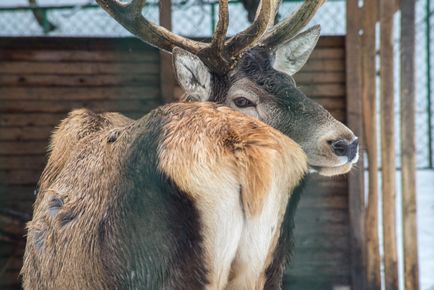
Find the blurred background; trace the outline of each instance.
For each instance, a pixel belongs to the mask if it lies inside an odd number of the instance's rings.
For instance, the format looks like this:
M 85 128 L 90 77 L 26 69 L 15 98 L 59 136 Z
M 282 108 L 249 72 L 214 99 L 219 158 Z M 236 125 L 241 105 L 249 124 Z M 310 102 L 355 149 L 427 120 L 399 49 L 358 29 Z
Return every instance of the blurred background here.
M 31 207 L 38 178 L 45 163 L 45 153 L 50 131 L 71 109 L 84 106 L 99 111 L 120 111 L 135 119 L 164 102 L 161 96 L 160 56 L 156 50 L 132 38 L 131 34 L 110 17 L 92 0 L 1 0 L 0 5 L 0 289 L 19 289 L 18 273 L 21 263 L 23 244 L 24 224 L 31 216 Z M 298 235 L 294 266 L 287 276 L 289 289 L 347 289 L 351 283 L 351 248 L 347 177 L 339 177 L 332 180 L 312 177 L 317 184 L 309 186 L 296 221 Z M 434 5 L 431 0 L 416 0 L 415 78 L 416 82 L 416 156 L 417 172 L 420 282 L 422 290 L 434 290 L 434 99 Z M 342 0 L 329 0 L 317 13 L 310 25 L 321 24 L 323 36 L 316 53 L 303 71 L 298 82 L 307 94 L 325 106 L 339 120 L 346 122 L 347 109 L 346 104 L 345 57 L 345 36 L 347 32 L 347 3 Z M 218 1 L 204 0 L 172 0 L 172 31 L 193 38 L 206 40 L 213 34 L 218 15 Z M 232 35 L 247 27 L 254 16 L 258 0 L 230 1 L 229 11 L 230 19 L 228 35 Z M 400 11 L 395 14 L 394 42 L 395 46 L 395 110 L 397 181 L 400 175 L 399 94 Z M 143 13 L 149 20 L 159 23 L 159 1 L 148 1 Z M 402 244 L 400 191 L 398 183 L 397 200 L 398 255 L 402 256 Z M 299 5 L 300 1 L 284 0 L 277 18 L 287 16 Z M 379 79 L 379 53 L 377 53 L 377 75 Z M 174 88 L 175 95 L 181 93 L 179 87 Z M 324 229 L 311 234 L 309 229 Z M 401 272 L 403 268 L 402 258 L 398 266 Z M 379 222 L 380 243 L 382 229 Z M 336 240 L 328 244 L 322 240 Z M 377 92 L 381 86 L 377 81 Z M 318 217 L 311 213 L 317 211 Z M 400 284 L 403 290 L 402 278 Z

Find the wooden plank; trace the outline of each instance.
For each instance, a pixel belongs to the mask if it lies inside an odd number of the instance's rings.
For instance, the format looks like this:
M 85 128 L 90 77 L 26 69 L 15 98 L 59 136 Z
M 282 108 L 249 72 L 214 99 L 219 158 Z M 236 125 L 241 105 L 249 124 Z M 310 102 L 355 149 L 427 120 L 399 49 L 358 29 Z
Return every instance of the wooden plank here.
M 310 59 L 318 59 L 316 58 L 322 59 L 326 59 L 324 58 L 331 59 L 344 59 L 345 57 L 345 51 L 343 47 L 337 48 L 324 48 L 320 46 L 317 46 L 312 53 L 310 57 Z
M 0 183 L 11 185 L 32 185 L 37 183 L 39 179 L 41 174 L 41 170 L 21 170 L 23 169 L 15 170 L 11 170 L 7 169 L 9 170 L 0 170 Z
M 349 253 L 343 250 L 337 249 L 329 250 L 331 249 L 313 249 L 309 248 L 309 249 L 298 248 L 294 254 L 295 260 L 295 265 L 300 266 L 307 265 L 312 266 L 319 265 L 332 267 L 337 265 L 339 267 L 340 264 L 342 266 L 347 265 L 351 262 L 349 261 Z M 346 272 L 349 273 L 348 269 Z
M 321 237 L 338 234 L 342 236 L 349 236 L 349 226 L 347 222 L 347 224 L 337 223 L 331 223 L 324 226 L 324 224 L 318 224 L 312 227 L 301 226 L 301 223 L 295 223 L 295 233 L 294 235 L 296 239 L 306 237 L 316 237 L 317 239 Z
M 311 97 L 311 98 L 323 106 L 328 110 L 334 110 L 345 109 L 346 107 L 346 102 L 341 98 L 335 98 L 315 97 Z
M 20 102 L 31 101 L 54 101 L 58 102 L 60 100 L 66 104 L 70 101 L 81 101 L 85 102 L 102 101 L 134 102 L 143 101 L 159 101 L 159 89 L 151 86 L 141 86 L 139 87 L 101 87 L 87 88 L 79 87 L 75 88 L 67 87 L 6 87 L 0 88 L 0 100 L 4 101 L 5 105 L 14 101 Z
M 84 74 L 121 74 L 125 73 L 132 74 L 159 74 L 159 65 L 155 63 L 149 63 L 138 65 L 135 63 L 106 63 L 96 62 L 92 63 L 88 62 L 40 62 L 42 63 L 34 62 L 20 62 L 2 61 L 0 64 L 0 74 L 26 74 L 30 73 L 35 74 L 57 74 L 61 75 Z
M 314 235 L 304 235 L 301 233 L 297 233 L 295 236 L 295 242 L 297 249 L 301 248 L 305 250 L 317 248 L 318 249 L 323 249 L 332 251 L 338 249 L 344 249 L 348 250 L 348 236 L 343 234 L 337 236 L 333 234 L 333 237 L 329 238 L 319 239 Z
M 176 100 L 174 89 L 175 83 L 176 83 L 174 75 L 172 60 L 172 55 L 169 53 L 160 50 L 160 78 L 161 82 L 160 85 L 161 97 L 164 102 L 168 103 Z M 159 3 L 159 16 L 160 25 L 170 31 L 172 27 L 172 15 L 171 11 L 172 7 L 171 0 L 160 0 Z
M 404 281 L 405 289 L 419 290 L 419 281 L 418 256 L 417 221 L 416 190 L 416 148 L 415 144 L 416 140 L 415 109 L 415 6 L 415 0 L 401 0 L 401 34 L 400 47 L 401 51 L 400 58 L 401 62 L 400 71 L 400 102 L 401 114 L 400 125 L 401 155 L 401 172 L 402 194 L 403 236 L 404 262 Z
M 306 184 L 304 188 L 303 194 L 307 192 L 311 194 L 318 190 L 325 191 L 332 190 L 328 193 L 333 194 L 334 190 L 337 186 L 338 190 L 336 191 L 341 192 L 346 186 L 346 181 L 348 180 L 348 176 L 346 175 L 334 176 L 333 179 L 329 177 L 322 176 L 318 174 L 311 174 L 306 177 Z
M 0 46 L 3 49 L 27 49 L 30 47 L 35 50 L 40 49 L 45 50 L 49 49 L 56 50 L 106 50 L 110 51 L 117 50 L 126 51 L 124 50 L 133 51 L 138 50 L 157 51 L 157 49 L 146 44 L 140 40 L 134 37 L 108 37 L 100 38 L 78 37 L 27 37 L 23 38 L 9 37 L 2 37 L 0 40 Z M 326 48 L 345 47 L 345 39 L 340 36 L 322 36 L 318 42 L 317 47 Z M 202 38 L 192 38 L 197 40 L 206 41 Z
M 18 142 L 2 141 L 4 142 L 0 142 L 0 155 L 5 155 L 7 156 L 19 154 L 34 155 L 38 155 L 45 154 L 47 151 L 48 141 L 42 141 L 22 142 Z
M 33 205 L 34 201 L 29 199 L 25 200 L 16 200 L 9 198 L 2 198 L 0 195 L 0 201 L 2 205 L 2 207 L 7 208 L 11 208 L 17 211 L 23 212 L 31 214 L 33 209 Z
M 347 123 L 346 119 L 347 115 L 346 114 L 346 110 L 328 110 L 334 118 L 335 118 L 339 121 L 345 123 Z
M 344 264 L 336 264 L 332 265 L 328 264 L 317 264 L 305 263 L 302 257 L 298 258 L 295 254 L 294 256 L 293 261 L 294 268 L 290 266 L 287 272 L 285 272 L 292 276 L 297 277 L 309 276 L 305 273 L 315 273 L 314 275 L 310 275 L 310 279 L 314 279 L 318 277 L 326 276 L 333 281 L 336 276 L 344 275 L 348 277 L 350 273 L 349 272 L 348 263 Z M 311 290 L 311 288 L 297 288 L 296 290 L 305 289 Z M 318 257 L 314 260 L 321 259 L 321 257 Z M 323 290 L 328 288 L 319 288 Z
M 108 75 L 110 74 L 96 75 L 59 75 L 55 74 L 51 75 L 47 74 L 42 75 L 38 74 L 20 74 L 0 75 L 0 85 L 3 87 L 9 86 L 16 87 L 38 86 L 47 87 L 94 87 L 105 86 L 103 87 L 111 86 L 139 86 L 143 87 L 147 86 L 158 87 L 159 83 L 160 83 L 159 76 L 155 74 L 116 74 Z
M 357 0 L 348 0 L 346 3 L 346 16 L 347 33 L 345 41 L 346 49 L 346 74 L 347 96 L 347 124 L 359 138 L 360 144 L 364 144 L 363 136 L 362 113 L 361 78 L 362 80 L 361 66 L 362 62 L 360 49 L 361 45 L 361 41 L 359 33 L 362 27 L 361 22 L 361 13 Z M 351 231 L 350 235 L 351 255 L 351 282 L 353 290 L 364 290 L 366 278 L 364 272 L 364 223 L 364 171 L 363 154 L 360 154 L 360 159 L 356 166 L 348 176 L 350 225 Z
M 68 115 L 65 113 L 26 113 L 28 114 L 22 113 L 5 113 L 0 115 L 0 127 L 16 127 L 37 126 L 35 127 L 42 126 L 51 126 L 53 127 L 59 123 L 63 119 Z
M 345 71 L 345 61 L 341 59 L 312 59 L 307 62 L 303 68 L 303 71 L 308 72 L 340 72 Z
M 6 169 L 10 170 L 19 169 L 35 169 L 43 171 L 41 170 L 44 168 L 47 159 L 45 155 L 42 155 L 38 156 L 0 156 L 0 170 L 4 170 Z M 339 203 L 341 201 L 337 200 L 333 202 Z
M 321 197 L 312 197 L 308 195 L 304 195 L 302 199 L 304 201 L 299 203 L 298 209 L 302 209 L 301 208 L 305 209 L 314 210 L 318 208 L 327 208 L 340 209 L 347 210 L 348 208 L 348 198 L 344 194 L 341 194 L 337 195 L 333 195 Z M 0 158 L 0 163 L 1 161 L 1 156 Z M 1 169 L 1 164 L 0 167 Z
M 305 275 L 302 271 L 296 275 L 284 275 L 283 288 L 285 290 L 298 290 L 302 289 L 317 290 L 330 290 L 347 289 L 345 288 L 338 288 L 349 284 L 350 282 L 348 276 L 335 274 L 333 275 L 326 275 L 320 272 L 319 271 L 320 275 L 315 275 L 315 277 Z M 312 273 L 313 272 L 318 273 L 317 269 L 310 269 Z M 302 269 L 305 271 L 309 269 Z
M 325 48 L 340 47 L 342 47 L 341 48 L 346 46 L 346 43 L 345 38 L 344 38 L 340 36 L 323 36 L 325 37 L 320 37 L 318 41 L 317 47 Z
M 318 73 L 314 72 L 305 72 L 302 68 L 302 70 L 294 75 L 294 78 L 299 85 L 310 85 L 314 84 L 331 83 L 345 83 L 345 72 L 329 72 L 325 74 Z
M 100 100 L 96 102 L 84 100 L 82 101 L 63 101 L 61 102 L 52 100 L 54 101 L 4 101 L 0 109 L 0 113 L 41 113 L 64 113 L 79 108 L 87 108 L 97 112 L 116 111 L 129 111 L 142 110 L 143 112 L 147 112 L 161 104 L 153 100 L 139 100 L 119 101 L 112 100 L 108 101 L 104 100 Z
M 312 85 L 300 86 L 301 91 L 303 91 L 307 96 L 312 97 L 333 97 L 340 98 L 342 99 L 342 103 L 345 103 L 345 99 L 344 97 L 346 93 L 346 89 L 345 84 L 319 84 L 317 85 Z
M 348 221 L 348 214 L 347 209 L 323 208 L 316 209 L 314 214 L 309 210 L 303 210 L 297 211 L 295 218 L 296 221 L 299 221 L 304 224 L 311 223 L 319 224 L 338 223 L 346 224 Z
M 130 51 L 126 50 L 118 51 L 85 50 L 44 50 L 14 49 L 2 49 L 0 52 L 0 61 L 17 61 L 40 62 L 110 62 L 133 62 L 138 63 L 142 62 L 151 63 L 159 63 L 159 55 L 156 50 L 155 53 L 149 52 L 144 53 L 143 51 Z M 331 57 L 339 55 L 339 50 L 333 50 L 322 53 Z
M 385 290 L 392 290 L 398 289 L 397 247 L 396 244 L 396 207 L 395 152 L 394 107 L 394 77 L 393 22 L 395 0 L 380 0 L 380 58 L 381 94 L 380 98 L 381 102 L 380 107 L 381 115 L 381 150 L 382 172 L 382 194 L 383 216 L 384 256 Z
M 36 184 L 28 185 L 20 185 L 0 184 L 0 199 L 2 202 L 2 206 L 8 208 L 11 202 L 16 203 L 23 203 L 27 202 L 31 205 L 34 201 L 36 196 L 35 194 Z M 18 210 L 14 206 L 14 210 Z M 31 214 L 31 211 L 27 212 L 27 213 Z
M 48 140 L 51 134 L 54 129 L 52 126 L 47 126 L 45 127 L 10 127 L 8 128 L 0 127 L 0 141 L 13 141 L 13 140 L 22 142 L 34 140 Z
M 8 263 L 8 270 L 14 270 L 18 272 L 21 270 L 22 264 L 22 257 L 20 256 L 7 256 L 9 257 L 4 257 L 0 258 L 0 265 L 5 265 L 7 261 Z M 2 287 L 1 289 L 3 289 Z
M 363 76 L 362 99 L 364 130 L 364 135 L 367 152 L 367 157 L 369 169 L 368 197 L 366 206 L 365 225 L 365 235 L 366 289 L 371 290 L 381 290 L 380 259 L 378 229 L 378 170 L 377 137 L 377 109 L 376 104 L 377 100 L 376 95 L 376 35 L 375 28 L 377 16 L 377 0 L 365 0 L 363 10 L 363 26 L 364 32 L 362 37 L 363 45 L 362 55 L 363 61 Z
M 30 47 L 34 50 L 40 50 L 38 49 L 46 50 L 48 49 L 57 51 L 60 50 L 84 50 L 111 51 L 115 50 L 126 51 L 146 51 L 157 52 L 157 49 L 149 45 L 134 37 L 106 37 L 102 38 L 88 37 L 41 37 L 27 37 L 23 38 L 11 37 L 4 37 L 0 38 L 0 47 L 3 49 L 27 49 Z M 337 38 L 334 42 L 339 42 Z M 329 42 L 333 42 L 333 40 L 328 40 Z

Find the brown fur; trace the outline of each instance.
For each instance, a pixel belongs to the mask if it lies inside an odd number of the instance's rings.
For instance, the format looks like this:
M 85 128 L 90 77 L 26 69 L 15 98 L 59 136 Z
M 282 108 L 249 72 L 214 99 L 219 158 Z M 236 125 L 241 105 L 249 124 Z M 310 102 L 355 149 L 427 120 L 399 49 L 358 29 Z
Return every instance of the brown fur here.
M 239 183 L 242 207 L 247 218 L 259 215 L 272 184 L 279 184 L 280 193 L 276 198 L 288 200 L 288 193 L 299 181 L 307 168 L 306 157 L 299 146 L 276 130 L 257 120 L 223 107 L 205 103 L 173 104 L 160 107 L 138 121 L 133 121 L 119 114 L 111 113 L 98 115 L 86 110 L 75 110 L 59 126 L 52 137 L 50 158 L 40 181 L 40 192 L 35 203 L 33 220 L 28 224 L 28 234 L 22 274 L 25 289 L 106 289 L 144 287 L 148 289 L 189 289 L 194 288 L 221 289 L 215 279 L 212 260 L 218 258 L 210 256 L 211 241 L 207 237 L 214 231 L 208 224 L 207 212 L 214 210 L 210 202 L 221 198 L 203 190 L 205 184 L 211 188 L 217 188 L 233 178 Z M 158 208 L 159 195 L 153 196 L 152 188 L 166 186 L 171 181 L 182 203 L 173 204 L 169 195 L 169 206 L 179 209 L 166 212 L 164 204 Z M 189 216 L 182 227 L 188 242 L 193 249 L 183 248 L 178 226 L 170 228 L 184 216 Z M 276 231 L 268 256 L 273 252 L 280 231 Z M 279 209 L 279 223 L 283 220 L 284 210 Z M 154 262 L 146 264 L 148 257 L 154 257 Z M 225 192 L 221 192 L 223 200 Z

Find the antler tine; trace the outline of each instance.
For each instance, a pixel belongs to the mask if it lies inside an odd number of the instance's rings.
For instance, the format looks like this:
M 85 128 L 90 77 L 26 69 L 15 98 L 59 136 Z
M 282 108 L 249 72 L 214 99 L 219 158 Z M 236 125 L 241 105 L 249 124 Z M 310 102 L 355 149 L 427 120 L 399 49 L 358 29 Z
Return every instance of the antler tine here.
M 275 19 L 282 1 L 283 0 L 273 0 L 271 4 L 272 5 L 269 22 L 268 21 L 267 31 L 273 27 L 275 23 Z
M 211 48 L 216 49 L 219 53 L 223 53 L 226 34 L 228 29 L 229 18 L 228 5 L 228 0 L 219 0 L 219 18 L 217 24 L 216 30 L 214 34 L 212 39 Z
M 309 22 L 316 12 L 326 0 L 306 0 L 300 7 L 300 8 L 293 13 L 282 21 L 276 25 L 269 31 L 265 34 L 261 41 L 262 45 L 272 48 L 280 44 L 284 43 L 293 37 Z
M 241 32 L 237 34 L 228 41 L 226 45 L 226 50 L 227 54 L 231 56 L 236 58 L 238 56 L 244 51 L 250 48 L 255 45 L 257 41 L 261 38 L 267 29 L 273 9 L 272 0 L 261 0 L 260 4 L 258 9 L 260 9 L 254 22 L 248 28 Z
M 121 3 L 116 0 L 95 0 L 98 4 L 118 22 L 133 34 L 145 42 L 158 48 L 171 52 L 175 46 L 180 47 L 192 53 L 196 54 L 201 50 L 208 46 L 208 44 L 182 37 L 162 27 L 149 22 L 141 13 L 145 4 L 145 0 L 134 0 L 129 4 L 125 4 Z

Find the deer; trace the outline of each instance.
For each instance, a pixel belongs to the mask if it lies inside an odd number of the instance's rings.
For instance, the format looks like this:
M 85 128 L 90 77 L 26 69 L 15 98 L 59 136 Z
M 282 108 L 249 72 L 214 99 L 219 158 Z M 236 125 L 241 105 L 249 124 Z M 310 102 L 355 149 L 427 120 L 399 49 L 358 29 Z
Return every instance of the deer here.
M 331 116 L 322 106 L 306 97 L 297 86 L 292 76 L 306 63 L 319 38 L 320 27 L 316 26 L 300 32 L 322 4 L 323 0 L 307 0 L 298 10 L 274 26 L 279 1 L 262 0 L 252 26 L 226 40 L 228 21 L 228 2 L 221 0 L 216 32 L 209 43 L 195 41 L 175 34 L 146 20 L 141 14 L 145 0 L 134 0 L 127 4 L 112 0 L 97 0 L 101 7 L 122 25 L 142 40 L 173 55 L 175 75 L 185 93 L 177 103 L 165 105 L 149 113 L 139 120 L 133 120 L 116 113 L 96 114 L 86 110 L 73 111 L 59 126 L 52 136 L 49 159 L 40 180 L 33 218 L 29 223 L 22 276 L 25 289 L 50 289 L 65 288 L 90 289 L 133 288 L 156 289 L 281 289 L 283 274 L 292 250 L 293 219 L 307 171 L 329 176 L 347 173 L 358 160 L 358 139 L 351 130 Z

